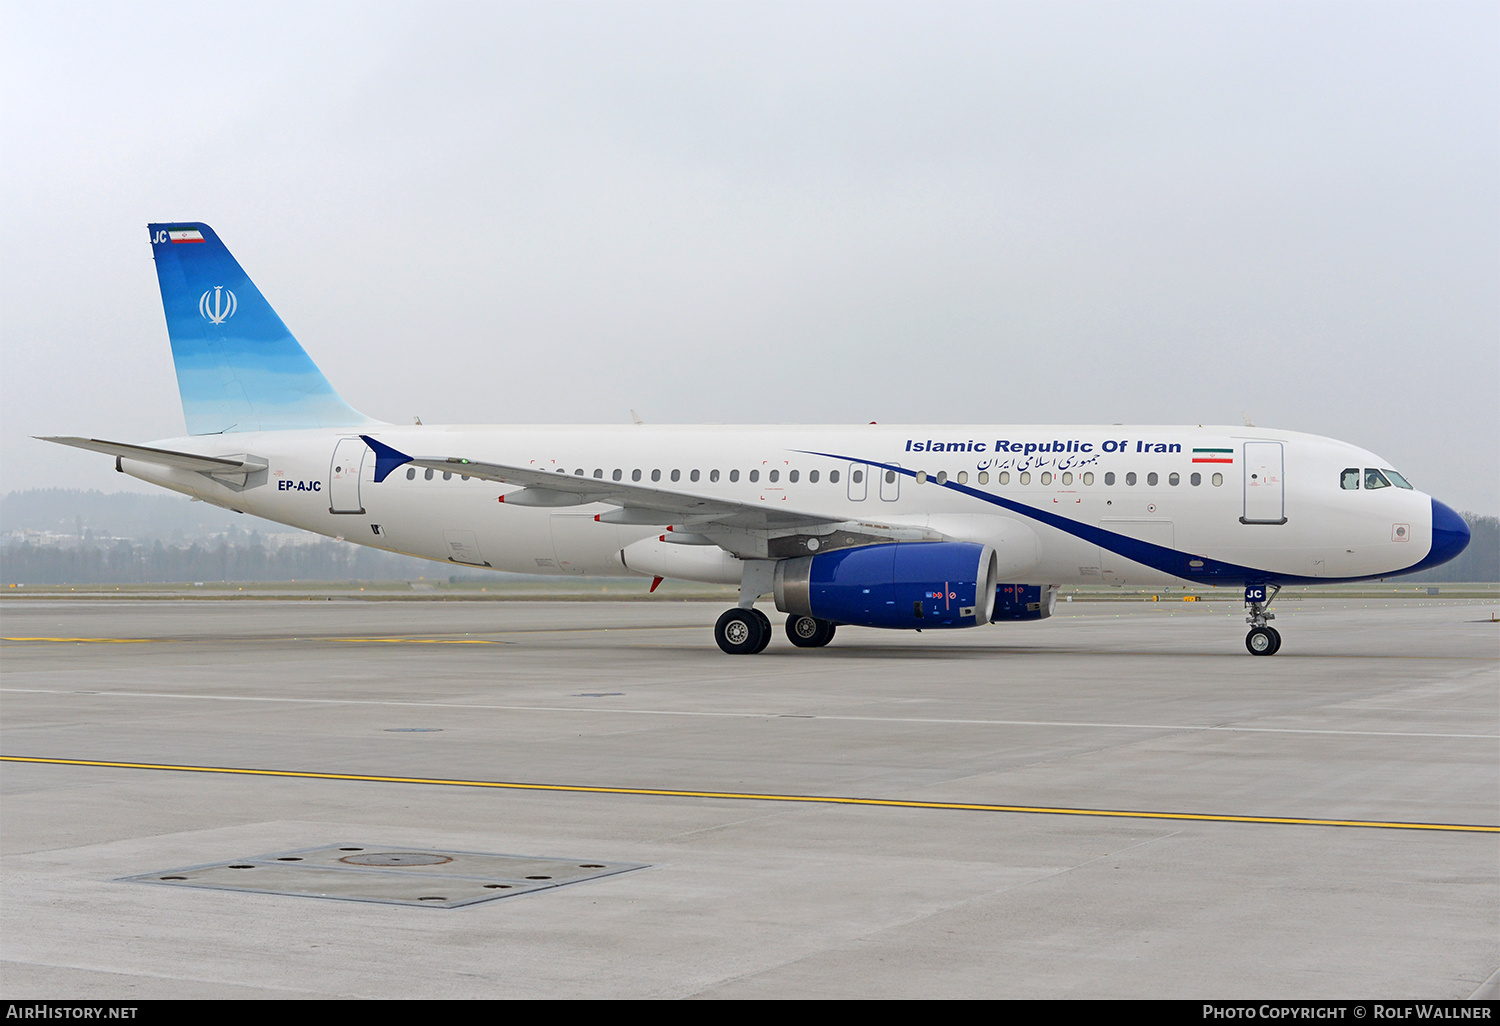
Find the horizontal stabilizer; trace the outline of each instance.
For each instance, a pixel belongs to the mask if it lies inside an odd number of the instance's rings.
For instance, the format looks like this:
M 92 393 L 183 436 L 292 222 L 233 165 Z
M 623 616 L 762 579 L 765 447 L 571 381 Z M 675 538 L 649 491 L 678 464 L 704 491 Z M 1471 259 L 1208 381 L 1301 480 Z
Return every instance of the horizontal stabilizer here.
M 246 474 L 267 470 L 269 464 L 264 460 L 250 455 L 222 456 L 210 456 L 111 441 L 70 436 L 35 436 L 41 440 L 107 454 L 115 457 L 207 474 L 219 479 L 243 485 Z

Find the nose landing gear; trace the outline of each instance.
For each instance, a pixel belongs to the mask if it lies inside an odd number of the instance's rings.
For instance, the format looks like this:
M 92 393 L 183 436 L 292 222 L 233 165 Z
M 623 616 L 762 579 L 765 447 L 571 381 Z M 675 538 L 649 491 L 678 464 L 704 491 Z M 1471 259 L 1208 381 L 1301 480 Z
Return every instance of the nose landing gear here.
M 1280 649 L 1282 641 L 1279 631 L 1268 625 L 1268 621 L 1275 619 L 1275 615 L 1266 611 L 1281 589 L 1280 585 L 1272 584 L 1268 593 L 1266 585 L 1248 585 L 1245 590 L 1245 601 L 1249 611 L 1245 621 L 1252 626 L 1246 637 L 1246 646 L 1251 655 L 1268 656 L 1276 654 Z

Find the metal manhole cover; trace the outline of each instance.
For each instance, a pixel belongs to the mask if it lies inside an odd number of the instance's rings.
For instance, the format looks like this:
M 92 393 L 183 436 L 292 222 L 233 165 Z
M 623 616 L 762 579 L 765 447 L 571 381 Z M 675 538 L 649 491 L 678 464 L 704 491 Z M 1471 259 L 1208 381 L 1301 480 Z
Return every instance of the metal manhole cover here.
M 431 853 L 401 852 L 382 852 L 347 856 L 338 860 L 345 864 L 364 866 L 401 866 L 434 865 L 448 863 L 453 861 L 452 857 Z
M 453 908 L 565 886 L 645 868 L 645 864 L 501 854 L 406 849 L 347 844 L 295 850 L 125 877 L 119 880 L 165 886 L 329 898 L 342 900 Z

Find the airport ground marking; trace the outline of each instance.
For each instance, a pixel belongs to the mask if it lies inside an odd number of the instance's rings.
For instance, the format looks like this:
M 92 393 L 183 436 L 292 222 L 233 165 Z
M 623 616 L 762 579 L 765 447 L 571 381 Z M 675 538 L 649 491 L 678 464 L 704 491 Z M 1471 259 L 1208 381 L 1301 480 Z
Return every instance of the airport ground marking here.
M 468 638 L 353 637 L 286 637 L 282 638 L 256 638 L 257 642 L 317 642 L 342 643 L 494 645 L 508 644 L 499 640 Z M 176 638 L 111 638 L 89 637 L 0 637 L 2 642 L 36 642 L 90 644 L 129 644 L 168 643 L 189 644 L 199 642 L 216 642 L 223 639 L 209 638 L 180 639 Z
M 391 776 L 239 767 L 220 767 L 16 756 L 0 756 L 0 762 L 283 778 L 552 792 L 812 804 L 981 812 L 1230 823 L 1478 833 L 1500 833 L 1500 825 L 1332 819 L 1059 807 L 833 796 L 609 786 Z
M 0 688 L 0 694 L 48 694 L 55 695 L 312 705 L 339 705 L 429 709 L 449 709 L 467 712 L 518 712 L 752 719 L 812 719 L 821 721 L 934 725 L 1105 729 L 1165 732 L 1209 732 L 1369 737 L 1418 738 L 1500 741 L 1500 734 L 1400 731 L 1344 730 L 1318 728 L 1262 727 L 1215 724 L 1164 724 L 1109 722 L 1026 720 L 944 717 L 912 717 L 830 714 L 804 714 L 747 710 L 725 711 L 650 709 L 588 705 L 577 706 L 494 704 L 377 699 L 307 698 L 283 696 L 162 693 L 88 689 Z

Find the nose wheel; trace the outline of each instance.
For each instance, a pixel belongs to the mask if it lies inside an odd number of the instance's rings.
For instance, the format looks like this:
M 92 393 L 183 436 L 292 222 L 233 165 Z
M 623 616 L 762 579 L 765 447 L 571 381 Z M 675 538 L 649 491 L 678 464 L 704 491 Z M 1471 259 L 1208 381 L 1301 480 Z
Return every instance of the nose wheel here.
M 1281 636 L 1275 628 L 1267 627 L 1258 627 L 1252 629 L 1246 636 L 1246 646 L 1250 654 L 1258 656 L 1268 656 L 1276 654 L 1281 646 Z

